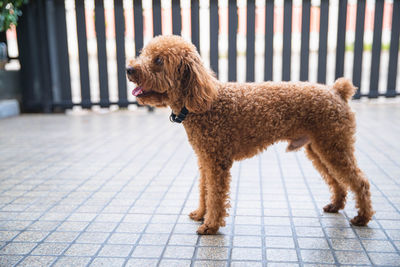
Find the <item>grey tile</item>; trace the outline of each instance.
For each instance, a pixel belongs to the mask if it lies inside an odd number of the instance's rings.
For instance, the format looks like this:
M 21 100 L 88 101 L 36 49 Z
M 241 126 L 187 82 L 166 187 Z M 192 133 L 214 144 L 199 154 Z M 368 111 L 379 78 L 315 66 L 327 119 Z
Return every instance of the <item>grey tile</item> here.
M 59 224 L 59 222 L 55 221 L 37 221 L 35 222 L 26 229 L 30 230 L 45 231 L 51 231 L 55 229 Z
M 228 248 L 218 247 L 199 247 L 197 253 L 197 259 L 217 260 L 222 260 L 227 259 L 228 255 Z
M 383 240 L 362 240 L 362 243 L 367 251 L 382 252 L 395 252 L 395 248 L 393 246 L 389 241 Z
M 97 267 L 98 266 L 123 266 L 125 259 L 121 258 L 114 258 L 110 257 L 104 258 L 100 258 L 98 257 L 97 259 L 96 257 L 90 265 L 91 266 Z
M 352 229 L 350 228 L 325 228 L 326 234 L 331 238 L 354 238 L 356 237 Z
M 383 231 L 378 229 L 364 228 L 359 227 L 355 229 L 360 238 L 371 239 L 386 239 L 386 236 Z
M 288 217 L 279 217 L 273 216 L 275 217 L 264 217 L 264 225 L 271 226 L 288 226 L 292 223 L 290 223 L 290 218 Z
M 23 256 L 14 256 L 2 255 L 0 258 L 0 266 L 13 266 L 23 258 Z
M 278 261 L 293 262 L 297 262 L 298 260 L 296 250 L 292 249 L 268 249 L 266 250 L 267 260 L 270 261 Z
M 369 252 L 368 255 L 369 255 L 371 259 L 373 264 L 387 266 L 400 266 L 400 255 L 397 253 L 381 253 Z
M 60 267 L 82 267 L 86 266 L 89 262 L 90 261 L 90 257 L 60 257 L 57 261 L 53 266 Z
M 0 250 L 0 255 L 23 255 L 28 253 L 38 244 L 36 243 L 21 243 L 13 242 L 8 244 Z
M 137 246 L 133 252 L 132 257 L 139 257 L 156 258 L 160 257 L 161 254 L 163 250 L 163 247 L 161 246 Z
M 363 250 L 361 245 L 359 241 L 356 239 L 331 239 L 333 249 L 338 250 Z
M 79 233 L 77 232 L 54 232 L 48 236 L 45 240 L 45 242 L 71 242 L 77 237 Z
M 132 245 L 110 245 L 106 244 L 108 245 L 104 245 L 98 255 L 100 256 L 109 257 L 124 257 L 128 256 L 133 247 Z
M 15 237 L 15 236 L 21 232 L 18 231 L 0 231 L 0 241 L 8 241 Z
M 265 234 L 268 236 L 292 236 L 292 230 L 290 226 L 266 226 L 265 229 Z
M 307 249 L 329 249 L 329 246 L 327 242 L 324 238 L 316 238 L 312 237 L 310 238 L 298 238 L 298 241 L 297 239 L 300 248 Z
M 32 251 L 31 255 L 59 255 L 67 248 L 69 244 L 67 243 L 41 243 Z
M 195 247 L 174 246 L 167 246 L 163 256 L 166 258 L 173 258 L 177 259 L 178 258 L 187 259 L 191 259 L 193 255 Z
M 400 230 L 388 230 L 386 231 L 389 236 L 392 240 L 400 240 Z
M 76 239 L 76 243 L 91 243 L 100 244 L 104 242 L 107 238 L 109 235 L 109 233 L 91 232 L 84 232 Z
M 262 241 L 260 236 L 235 236 L 233 239 L 233 246 L 236 247 L 261 247 Z
M 225 246 L 229 246 L 230 244 L 230 238 L 229 236 L 221 235 L 203 235 L 199 237 L 200 239 L 200 243 L 199 241 L 200 246 L 219 246 L 217 247 Z
M 261 232 L 262 226 L 254 225 L 235 225 L 234 233 L 240 235 L 261 235 Z
M 70 256 L 92 256 L 97 252 L 100 247 L 100 245 L 96 244 L 72 244 L 70 248 L 65 252 L 65 255 Z
M 49 232 L 30 231 L 24 231 L 13 240 L 17 242 L 19 241 L 22 242 L 39 242 L 43 240 L 49 233 Z
M 295 247 L 294 242 L 292 237 L 273 237 L 267 236 L 265 239 L 265 246 L 268 248 L 293 248 Z
M 296 263 L 292 263 L 284 262 L 286 263 L 272 262 L 268 262 L 268 266 L 277 267 L 296 267 L 300 266 L 300 265 Z M 315 267 L 315 265 L 311 265 L 313 266 Z
M 138 234 L 124 233 L 113 233 L 109 238 L 107 242 L 110 244 L 135 244 L 139 236 Z
M 192 234 L 196 233 L 197 229 L 200 225 L 196 224 L 176 224 L 175 228 L 174 229 L 174 233 L 188 234 Z M 164 230 L 160 231 L 163 233 L 169 233 L 171 230 L 173 226 L 171 223 L 169 226 L 169 228 L 165 227 L 160 228 Z M 157 234 L 157 231 L 156 232 Z
M 323 234 L 322 228 L 318 227 L 304 227 L 300 226 L 302 227 L 297 227 L 295 228 L 297 236 L 302 237 L 324 237 L 324 232 Z
M 262 260 L 262 248 L 233 248 L 232 251 L 232 260 Z
M 262 262 L 260 261 L 261 262 L 249 261 L 232 261 L 230 266 L 237 267 L 251 267 L 255 266 L 253 267 L 259 266 L 259 267 L 263 266 Z
M 223 267 L 228 266 L 227 262 L 225 261 L 211 261 L 203 260 L 199 260 L 194 262 L 194 267 Z
M 172 234 L 168 243 L 170 245 L 194 245 L 196 244 L 199 237 L 196 233 L 196 235 L 188 235 L 176 234 Z
M 158 259 L 140 259 L 132 258 L 128 260 L 126 265 L 124 266 L 129 267 L 156 267 L 158 263 Z
M 86 231 L 91 232 L 109 232 L 113 231 L 117 224 L 115 223 L 97 222 L 92 222 L 88 227 Z
M 191 265 L 191 261 L 189 260 L 178 260 L 162 259 L 159 266 L 162 267 L 190 267 Z
M 49 256 L 28 256 L 18 265 L 21 266 L 31 266 L 29 267 L 36 266 L 49 266 L 56 258 L 57 257 Z
M 81 231 L 89 224 L 86 222 L 63 222 L 57 229 L 57 231 Z
M 344 264 L 371 264 L 367 257 L 367 255 L 363 252 L 343 251 L 336 251 L 335 253 L 339 263 Z
M 142 234 L 139 244 L 144 245 L 164 245 L 167 243 L 169 236 L 169 234 Z
M 304 262 L 315 263 L 335 263 L 333 256 L 331 251 L 327 250 L 317 249 L 319 250 L 301 250 L 300 252 L 302 259 Z

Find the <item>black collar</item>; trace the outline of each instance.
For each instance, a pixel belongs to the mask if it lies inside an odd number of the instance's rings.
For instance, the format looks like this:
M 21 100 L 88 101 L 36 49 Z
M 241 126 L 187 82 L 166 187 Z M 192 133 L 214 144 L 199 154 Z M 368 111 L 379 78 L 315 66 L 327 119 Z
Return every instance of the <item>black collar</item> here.
M 171 111 L 170 120 L 172 122 L 181 123 L 186 117 L 186 116 L 188 113 L 189 112 L 185 106 L 181 109 L 181 110 L 179 114 L 177 115 L 172 112 Z

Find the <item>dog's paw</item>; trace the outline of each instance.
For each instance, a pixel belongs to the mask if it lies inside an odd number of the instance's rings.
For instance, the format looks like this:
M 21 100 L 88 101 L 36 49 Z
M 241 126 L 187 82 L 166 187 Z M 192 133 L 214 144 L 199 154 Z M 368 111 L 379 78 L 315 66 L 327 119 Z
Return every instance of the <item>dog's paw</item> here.
M 324 212 L 333 213 L 337 213 L 339 209 L 336 205 L 332 204 L 329 204 L 324 207 L 323 208 Z
M 369 221 L 369 219 L 363 216 L 358 215 L 356 216 L 352 219 L 350 221 L 352 225 L 357 226 L 366 226 Z
M 198 228 L 197 233 L 201 235 L 212 235 L 216 234 L 219 228 L 220 227 L 212 227 L 206 224 L 203 224 Z
M 206 213 L 198 210 L 196 210 L 192 212 L 189 215 L 189 217 L 193 220 L 198 221 L 202 221 L 204 218 L 204 214 Z

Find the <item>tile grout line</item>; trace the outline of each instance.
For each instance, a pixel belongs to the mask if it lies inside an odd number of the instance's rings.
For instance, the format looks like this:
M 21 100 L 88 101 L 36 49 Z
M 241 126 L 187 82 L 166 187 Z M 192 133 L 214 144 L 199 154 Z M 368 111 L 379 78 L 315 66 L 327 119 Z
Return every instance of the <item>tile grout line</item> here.
M 59 256 L 51 265 L 52 266 L 57 263 L 57 262 L 60 258 L 64 256 L 65 252 L 71 247 L 82 234 L 95 220 L 99 215 L 112 201 L 114 196 L 121 192 L 122 191 L 124 186 L 133 180 L 136 176 L 137 175 L 134 175 L 122 186 L 120 188 L 108 202 L 104 204 L 102 209 L 100 211 L 96 212 L 96 216 L 87 224 L 85 228 L 78 232 L 80 233 L 75 237 L 73 241 L 69 242 L 69 244 Z M 93 193 L 83 201 L 80 206 L 82 206 L 90 197 L 96 193 L 110 180 L 127 166 L 130 164 L 131 160 L 128 160 L 126 164 L 125 164 L 117 170 L 117 172 L 112 175 L 95 191 L 91 192 Z M 160 134 L 151 138 L 151 140 L 147 143 L 143 145 L 143 146 L 139 152 L 135 153 L 135 155 L 131 158 L 133 158 L 141 152 L 143 151 L 143 150 L 149 142 L 150 143 L 159 136 L 162 134 Z M 116 159 L 118 156 L 114 158 L 107 164 L 101 169 L 103 169 Z M 141 172 L 146 164 L 146 162 L 143 167 L 137 172 L 137 174 Z M 119 225 L 124 217 L 123 217 L 117 225 L 116 225 L 114 231 Z M 97 252 L 98 253 L 103 246 L 100 246 L 100 247 Z M 105 242 L 108 241 L 109 237 L 108 237 Z M 128 150 L 127 149 L 126 147 L 124 151 Z M 108 234 L 111 235 L 110 231 Z M 119 155 L 123 153 L 122 151 Z M 125 217 L 127 213 L 126 211 L 125 215 Z M 129 147 L 133 145 L 135 144 L 128 146 Z M 149 161 L 151 160 L 150 158 Z
M 302 166 L 297 154 L 295 154 L 296 161 L 302 175 L 303 180 L 306 186 L 308 192 L 311 198 L 317 215 L 318 215 L 318 219 L 326 241 L 327 241 L 328 245 L 333 257 L 335 266 L 339 266 L 340 265 L 339 261 L 337 257 L 336 252 L 333 248 L 333 246 L 332 242 L 327 233 L 324 225 L 321 219 L 320 211 L 317 204 L 316 203 L 315 198 L 307 180 Z M 322 177 L 319 178 L 323 179 Z M 319 172 L 318 173 L 320 176 Z
M 388 203 L 399 213 L 400 213 L 400 211 L 396 206 L 382 191 L 372 180 L 373 179 L 368 179 L 370 183 L 374 186 Z M 392 239 L 387 233 L 386 230 L 388 229 L 383 228 L 378 219 L 375 218 L 378 225 L 383 232 L 387 238 L 387 239 L 395 249 L 398 252 L 396 253 L 400 253 L 400 251 L 396 245 L 395 245 L 393 240 Z M 376 165 L 377 165 L 375 161 L 372 160 L 372 158 L 360 149 L 358 148 L 361 151 L 366 155 L 368 159 L 374 163 Z M 386 176 L 391 177 L 379 166 L 378 165 L 378 169 L 380 169 L 385 175 Z M 375 214 L 374 217 L 376 217 Z
M 280 176 L 286 199 L 288 207 L 289 217 L 292 233 L 292 237 L 294 241 L 296 254 L 297 254 L 297 258 L 300 266 L 304 266 L 304 264 L 302 260 L 301 254 L 298 242 L 298 239 L 293 219 L 292 214 L 292 210 L 290 202 L 288 195 L 286 184 L 286 180 L 285 180 L 282 168 L 280 157 L 276 147 L 274 147 L 274 153 L 277 160 L 280 174 Z
M 146 231 L 148 227 L 148 226 L 156 213 L 156 211 L 160 206 L 165 197 L 172 186 L 173 182 L 175 181 L 182 170 L 185 164 L 190 157 L 190 153 L 186 158 L 184 162 L 182 167 L 175 176 L 173 180 L 169 185 L 167 189 L 162 196 L 159 201 L 159 202 L 154 209 L 154 210 L 147 222 L 146 225 L 140 234 L 140 235 L 136 241 L 132 248 L 128 254 L 125 258 L 125 263 L 124 261 L 123 266 L 125 266 L 141 240 Z M 181 147 L 178 145 L 173 152 L 158 172 L 154 176 L 151 180 L 149 184 L 157 178 L 162 170 L 164 169 L 171 159 L 172 157 Z M 136 199 L 140 199 L 141 194 L 140 196 Z
M 170 240 L 172 235 L 179 220 L 179 217 L 183 215 L 183 211 L 188 199 L 189 199 L 190 196 L 194 186 L 196 182 L 197 175 L 195 175 L 193 179 L 192 185 L 191 185 L 189 190 L 185 198 L 179 213 L 176 220 L 175 221 L 174 225 L 171 230 L 169 234 L 166 242 L 161 254 L 158 259 L 157 266 L 159 266 L 163 257 L 164 257 L 165 252 Z M 179 171 L 177 175 L 177 177 L 181 173 L 185 166 L 185 165 L 189 159 L 193 155 L 192 153 L 194 152 L 190 152 L 182 167 Z M 170 186 L 172 185 L 172 183 L 177 179 L 174 179 Z M 169 191 L 170 187 L 169 187 L 167 191 Z M 191 246 L 190 246 L 188 247 L 193 247 Z
M 121 219 L 116 225 L 111 232 L 109 232 L 108 236 L 100 246 L 94 255 L 92 255 L 90 260 L 87 265 L 88 266 L 92 264 L 92 263 L 101 251 L 112 235 L 120 225 L 129 212 L 129 211 L 136 203 L 154 180 L 169 161 L 171 158 L 173 154 L 166 161 L 156 175 L 152 178 L 150 180 L 132 203 Z M 140 234 L 139 238 L 133 246 L 133 249 L 136 248 L 137 243 L 140 238 L 143 234 L 147 228 L 149 224 L 147 221 L 146 225 Z M 153 158 L 154 157 L 150 157 L 149 159 L 136 174 L 136 175 L 132 177 L 132 179 L 136 177 Z M 162 145 L 164 146 L 169 143 L 167 142 Z M 158 155 L 156 154 L 160 151 L 156 151 L 154 155 Z M 178 149 L 180 145 L 178 145 L 176 149 Z M 130 180 L 125 184 L 127 184 L 132 180 Z M 122 189 L 117 192 L 118 194 Z
M 10 243 L 22 233 L 26 231 L 30 226 L 36 222 L 43 216 L 59 202 L 60 200 L 65 198 L 67 196 L 64 196 L 58 201 L 50 207 L 43 211 L 40 216 L 36 219 L 31 221 L 31 223 L 27 225 L 24 229 L 20 231 L 20 233 L 13 237 L 11 240 L 7 241 L 6 241 L 4 245 L 0 247 L 0 250 Z M 55 174 L 57 174 L 61 172 L 74 164 L 72 162 L 71 164 L 60 170 Z M 97 148 L 98 150 L 98 146 L 97 145 L 94 149 L 83 156 L 83 157 L 90 153 L 91 152 L 96 150 Z M 70 192 L 66 195 L 68 195 L 72 192 Z
M 28 193 L 31 192 L 40 186 L 53 179 L 54 174 L 46 178 L 41 182 L 37 184 L 30 189 L 23 193 L 22 195 L 18 196 L 7 204 L 11 204 L 15 201 L 22 197 Z M 51 166 L 55 165 L 60 162 L 65 160 L 66 159 L 61 159 L 46 167 L 47 168 L 51 167 Z M 72 164 L 58 171 L 57 173 L 59 173 L 72 166 L 75 163 L 72 163 Z M 22 212 L 23 212 L 28 209 L 30 209 L 28 208 L 36 203 L 30 203 L 30 205 L 25 208 Z M 20 183 L 13 185 L 16 186 L 17 186 L 23 183 L 28 179 L 32 177 L 29 177 Z M 105 140 L 101 145 L 105 144 L 113 137 L 109 137 L 111 138 Z M 95 150 L 89 150 L 92 151 L 96 150 L 98 147 L 98 146 L 95 148 L 93 148 Z M 89 152 L 84 155 L 87 155 L 91 153 L 92 152 Z M 41 171 L 39 171 L 34 174 L 37 174 Z M 8 188 L 7 192 L 9 190 Z
M 23 179 L 23 180 L 18 183 L 14 184 L 9 188 L 6 189 L 0 192 L 0 194 L 2 194 L 8 191 L 14 187 L 22 184 L 33 177 L 33 176 L 38 174 L 62 161 L 66 159 L 64 158 L 53 162 L 49 165 L 44 167 L 39 170 L 38 170 L 33 174 L 28 177 L 24 178 Z M 0 182 L 13 178 L 20 173 L 30 168 L 36 164 L 37 163 L 34 163 L 30 165 L 23 169 L 18 171 L 17 173 L 0 180 Z M 56 155 L 60 152 L 57 151 L 48 155 L 41 159 L 41 160 L 45 160 L 51 157 L 52 156 Z M 103 144 L 107 142 L 110 138 L 111 139 L 113 138 L 111 136 L 109 139 L 104 142 L 103 143 Z M 17 197 L 12 201 L 10 203 L 19 198 Z M 79 147 L 78 144 L 75 146 Z M 94 142 L 93 142 L 94 144 L 96 143 Z
M 238 173 L 236 185 L 235 200 L 233 211 L 232 220 L 232 225 L 231 234 L 229 242 L 228 253 L 228 257 L 227 262 L 228 266 L 230 266 L 232 261 L 233 245 L 233 241 L 235 236 L 235 232 L 236 212 L 238 203 L 239 189 L 241 175 L 242 167 L 242 162 L 239 162 Z M 232 176 L 231 174 L 231 184 L 232 182 Z
M 97 189 L 97 191 L 93 191 L 93 194 L 92 194 L 88 197 L 70 213 L 71 214 L 59 222 L 57 226 L 51 231 L 39 242 L 37 242 L 37 245 L 32 248 L 28 253 L 23 256 L 23 258 L 18 261 L 15 265 L 17 265 L 30 255 L 33 250 L 37 248 L 45 239 L 53 233 L 57 231 L 55 230 L 70 217 L 73 212 L 83 205 L 84 202 L 92 195 L 98 191 Z M 50 210 L 58 203 L 64 199 L 68 196 L 78 188 L 89 180 L 95 175 L 105 168 L 109 164 L 105 164 L 100 170 L 98 170 L 95 174 L 91 175 L 81 183 L 74 189 L 69 192 L 59 200 L 52 205 L 52 206 L 45 210 L 45 212 L 29 225 L 26 228 L 33 224 L 34 222 L 39 221 L 40 218 Z M 83 156 L 84 157 L 97 149 L 99 147 L 97 147 L 92 150 Z M 56 258 L 54 262 L 50 265 L 54 265 L 57 262 L 59 258 Z M 10 242 L 20 235 L 18 233 Z M 109 161 L 111 162 L 118 157 L 116 157 Z M 66 168 L 71 166 L 74 164 L 70 164 Z M 101 144 L 105 143 L 109 140 L 107 140 Z M 65 250 L 69 248 L 71 246 L 68 246 Z M 63 255 L 59 255 L 60 257 Z M 119 155 L 122 154 L 121 152 Z M 90 223 L 87 224 L 90 225 Z
M 259 167 L 259 181 L 260 191 L 261 211 L 261 229 L 262 241 L 261 239 L 262 245 L 262 265 L 265 267 L 267 266 L 267 259 L 266 240 L 265 227 L 264 212 L 264 208 L 263 189 L 263 184 L 262 159 L 262 155 L 261 153 L 258 157 Z

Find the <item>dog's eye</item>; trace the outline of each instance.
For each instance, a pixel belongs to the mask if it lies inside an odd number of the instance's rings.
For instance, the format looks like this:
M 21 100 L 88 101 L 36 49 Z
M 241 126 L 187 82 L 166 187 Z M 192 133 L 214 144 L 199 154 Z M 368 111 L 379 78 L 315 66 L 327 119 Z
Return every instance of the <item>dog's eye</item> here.
M 162 65 L 163 63 L 163 61 L 161 57 L 156 57 L 154 60 L 154 64 L 157 65 Z

